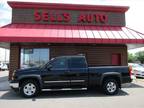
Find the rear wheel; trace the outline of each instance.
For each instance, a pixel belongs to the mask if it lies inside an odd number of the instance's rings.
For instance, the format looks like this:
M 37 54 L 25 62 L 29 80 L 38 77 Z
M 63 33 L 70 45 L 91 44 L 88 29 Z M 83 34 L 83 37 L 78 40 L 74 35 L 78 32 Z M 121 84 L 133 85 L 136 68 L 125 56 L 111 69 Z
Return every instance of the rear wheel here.
M 36 81 L 32 80 L 25 80 L 27 81 L 23 81 L 21 86 L 20 89 L 20 94 L 25 97 L 29 97 L 27 98 L 32 97 L 33 97 L 37 95 L 38 95 L 38 94 L 40 90 L 40 89 Z
M 119 86 L 116 80 L 114 79 L 106 79 L 103 83 L 102 88 L 104 93 L 108 95 L 113 95 L 118 94 L 119 90 Z

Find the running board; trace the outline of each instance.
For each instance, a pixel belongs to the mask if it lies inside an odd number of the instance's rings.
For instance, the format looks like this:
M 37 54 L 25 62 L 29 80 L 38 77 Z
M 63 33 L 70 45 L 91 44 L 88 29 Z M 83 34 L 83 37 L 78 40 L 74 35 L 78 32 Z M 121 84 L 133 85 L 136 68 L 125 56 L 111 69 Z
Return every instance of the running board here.
M 42 89 L 42 91 L 61 91 L 74 90 L 87 90 L 87 88 L 64 88 L 62 89 Z

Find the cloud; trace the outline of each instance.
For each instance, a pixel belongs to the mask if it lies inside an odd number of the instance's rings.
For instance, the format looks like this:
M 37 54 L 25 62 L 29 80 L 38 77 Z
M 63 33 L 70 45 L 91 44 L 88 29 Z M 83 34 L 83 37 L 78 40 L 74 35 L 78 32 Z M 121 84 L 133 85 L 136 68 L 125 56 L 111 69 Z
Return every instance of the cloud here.
M 7 3 L 7 1 L 3 2 L 4 1 L 0 1 L 0 10 L 3 10 L 8 11 L 12 9 L 10 7 Z
M 0 10 L 0 18 L 10 18 L 11 16 L 11 11 Z
M 6 4 L 8 3 L 4 2 L 0 1 L 0 26 L 6 25 L 6 24 L 10 23 L 11 19 L 11 15 L 12 17 L 11 12 L 11 8 Z

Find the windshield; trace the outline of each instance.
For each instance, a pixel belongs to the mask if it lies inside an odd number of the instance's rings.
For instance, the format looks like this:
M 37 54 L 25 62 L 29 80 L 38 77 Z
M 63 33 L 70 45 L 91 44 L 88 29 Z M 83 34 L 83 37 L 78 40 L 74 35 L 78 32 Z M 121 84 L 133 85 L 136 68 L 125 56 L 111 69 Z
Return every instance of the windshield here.
M 51 65 L 52 60 L 53 62 L 55 58 L 53 58 L 45 64 L 40 66 L 40 68 L 44 68 L 47 67 L 50 63 Z
M 144 67 L 139 64 L 132 64 L 131 66 L 134 68 L 144 68 Z

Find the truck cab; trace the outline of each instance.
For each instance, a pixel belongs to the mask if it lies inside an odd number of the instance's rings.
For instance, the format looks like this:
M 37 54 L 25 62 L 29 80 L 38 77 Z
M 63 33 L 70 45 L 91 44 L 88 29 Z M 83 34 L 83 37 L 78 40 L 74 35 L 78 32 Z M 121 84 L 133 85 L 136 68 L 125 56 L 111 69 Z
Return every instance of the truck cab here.
M 69 57 L 63 56 L 64 57 L 59 57 L 55 58 L 47 64 L 45 66 L 43 70 L 42 69 L 41 77 L 45 88 L 63 88 L 68 87 L 66 88 L 72 87 L 70 88 L 77 87 L 87 87 L 88 79 L 88 69 L 86 61 L 84 56 L 73 56 Z

